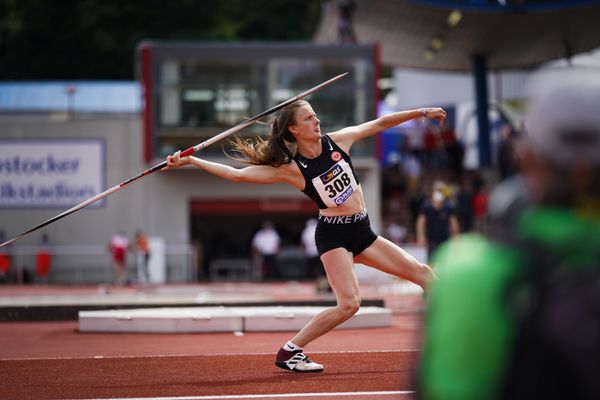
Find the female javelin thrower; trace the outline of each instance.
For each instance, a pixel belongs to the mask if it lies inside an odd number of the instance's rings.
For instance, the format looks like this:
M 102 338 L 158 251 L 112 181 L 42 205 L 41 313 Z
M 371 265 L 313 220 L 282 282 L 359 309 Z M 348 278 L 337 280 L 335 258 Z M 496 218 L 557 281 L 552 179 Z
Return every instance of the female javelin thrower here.
M 318 250 L 326 272 L 329 283 L 336 297 L 337 305 L 318 314 L 298 333 L 278 351 L 275 363 L 278 367 L 296 372 L 323 372 L 323 366 L 310 360 L 302 351 L 303 347 L 350 318 L 358 311 L 360 304 L 359 286 L 354 270 L 354 263 L 361 263 L 415 283 L 425 289 L 434 276 L 431 269 L 388 240 L 375 234 L 371 229 L 360 182 L 348 154 L 353 143 L 411 119 L 422 117 L 438 120 L 441 126 L 447 113 L 441 108 L 428 108 L 394 113 L 356 126 L 351 126 L 329 134 L 322 134 L 319 120 L 308 101 L 299 100 L 283 108 L 273 122 L 269 139 L 252 142 L 238 138 L 233 141 L 234 148 L 241 156 L 239 160 L 251 165 L 240 169 L 190 156 L 181 158 L 179 152 L 167 157 L 167 170 L 191 164 L 217 176 L 236 182 L 249 182 L 261 184 L 284 182 L 303 192 L 315 202 L 320 210 L 315 237 Z

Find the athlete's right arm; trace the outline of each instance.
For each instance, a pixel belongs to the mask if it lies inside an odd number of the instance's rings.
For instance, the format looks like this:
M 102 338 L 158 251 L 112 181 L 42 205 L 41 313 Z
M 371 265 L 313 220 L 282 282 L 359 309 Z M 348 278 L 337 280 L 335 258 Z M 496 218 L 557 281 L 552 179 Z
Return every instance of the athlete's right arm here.
M 167 167 L 162 170 L 179 168 L 185 165 L 193 165 L 210 173 L 219 177 L 235 182 L 244 182 L 262 184 L 267 184 L 281 182 L 289 183 L 296 187 L 294 175 L 286 165 L 279 167 L 275 167 L 268 165 L 255 165 L 242 168 L 237 168 L 227 165 L 198 158 L 191 156 L 180 158 L 180 151 L 167 157 Z

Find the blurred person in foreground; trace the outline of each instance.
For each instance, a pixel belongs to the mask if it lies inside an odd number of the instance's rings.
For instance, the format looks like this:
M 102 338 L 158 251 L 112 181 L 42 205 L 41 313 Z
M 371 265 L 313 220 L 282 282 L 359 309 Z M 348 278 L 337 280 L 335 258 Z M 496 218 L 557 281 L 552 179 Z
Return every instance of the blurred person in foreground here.
M 304 347 L 353 316 L 360 308 L 360 294 L 353 263 L 361 263 L 413 282 L 425 289 L 435 277 L 429 266 L 421 263 L 405 251 L 372 231 L 359 178 L 353 166 L 349 152 L 354 143 L 391 127 L 416 118 L 427 118 L 437 120 L 442 124 L 447 112 L 440 108 L 427 108 L 393 113 L 355 126 L 350 126 L 329 134 L 322 133 L 319 119 L 308 101 L 299 100 L 281 109 L 271 125 L 271 133 L 267 140 L 250 141 L 239 138 L 234 143 L 234 147 L 240 155 L 239 160 L 251 165 L 240 169 L 194 157 L 180 158 L 179 152 L 167 158 L 167 168 L 175 168 L 190 164 L 223 178 L 236 182 L 266 183 L 286 183 L 307 195 L 320 208 L 315 235 L 316 245 L 330 285 L 336 298 L 336 306 L 320 312 L 299 332 L 279 349 L 275 362 L 278 367 L 296 372 L 320 372 L 324 369 L 322 365 L 312 361 L 302 352 Z
M 499 187 L 489 201 L 493 224 L 489 239 L 475 235 L 467 235 L 442 247 L 436 257 L 440 280 L 433 285 L 427 310 L 424 343 L 418 374 L 419 397 L 423 399 L 600 399 L 598 365 L 600 358 L 600 79 L 578 72 L 574 77 L 564 72 L 552 83 L 534 93 L 527 117 L 524 135 L 519 147 L 522 177 Z

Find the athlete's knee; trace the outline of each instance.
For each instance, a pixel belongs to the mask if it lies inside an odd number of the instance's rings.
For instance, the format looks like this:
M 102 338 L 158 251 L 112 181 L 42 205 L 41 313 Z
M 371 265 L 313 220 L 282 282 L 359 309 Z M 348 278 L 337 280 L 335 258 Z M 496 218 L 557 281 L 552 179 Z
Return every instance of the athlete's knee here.
M 338 304 L 338 308 L 340 311 L 343 317 L 347 319 L 353 316 L 359 310 L 361 302 L 361 298 L 357 295 L 353 295 L 341 300 Z

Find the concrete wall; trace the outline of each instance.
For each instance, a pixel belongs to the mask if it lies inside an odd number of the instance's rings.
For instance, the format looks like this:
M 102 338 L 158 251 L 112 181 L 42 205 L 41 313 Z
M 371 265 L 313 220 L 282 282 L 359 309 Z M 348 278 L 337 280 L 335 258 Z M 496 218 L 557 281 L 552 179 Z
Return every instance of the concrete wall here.
M 398 109 L 409 109 L 418 107 L 454 104 L 464 102 L 475 103 L 474 79 L 472 73 L 449 73 L 398 68 L 394 70 L 394 86 L 393 97 L 394 106 Z M 514 71 L 492 72 L 488 73 L 488 91 L 490 100 L 500 101 L 506 99 L 525 98 L 525 84 L 529 76 L 529 72 L 517 70 Z
M 140 135 L 141 131 L 139 116 L 131 115 L 79 116 L 69 119 L 62 115 L 15 115 L 0 117 L 0 134 L 2 138 L 37 139 L 101 138 L 105 141 L 106 167 L 105 175 L 108 188 L 125 178 L 139 172 L 141 165 Z M 69 244 L 89 244 L 106 243 L 115 229 L 124 229 L 131 231 L 140 222 L 144 207 L 144 187 L 134 190 L 123 189 L 123 193 L 115 194 L 109 198 L 104 207 L 84 209 L 43 229 L 50 235 L 52 243 Z M 60 213 L 63 209 L 0 209 L 0 227 L 4 230 L 7 237 L 12 237 L 33 226 Z M 13 245 L 37 244 L 42 233 L 37 232 L 18 241 Z M 145 224 L 141 224 L 139 228 L 146 228 Z M 140 207 L 132 207 L 140 202 Z

